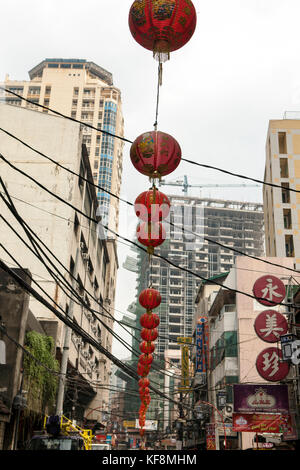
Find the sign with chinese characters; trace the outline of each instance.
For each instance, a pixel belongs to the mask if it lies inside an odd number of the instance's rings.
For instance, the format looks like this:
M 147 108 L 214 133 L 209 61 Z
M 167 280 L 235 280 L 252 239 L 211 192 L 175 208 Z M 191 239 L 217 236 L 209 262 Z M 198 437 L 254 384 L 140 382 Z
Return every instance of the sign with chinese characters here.
M 181 385 L 179 389 L 179 391 L 189 391 L 190 380 L 189 379 L 189 347 L 186 345 L 182 345 L 181 348 Z
M 278 433 L 282 432 L 282 425 L 283 423 L 281 414 L 257 414 L 253 413 L 249 414 L 233 413 L 233 431 L 240 432 L 270 433 Z
M 256 367 L 258 372 L 261 377 L 268 381 L 274 382 L 282 380 L 288 375 L 289 369 L 289 364 L 285 362 L 282 362 L 282 353 L 280 349 L 274 347 L 270 347 L 262 351 L 258 356 L 256 360 Z
M 208 322 L 206 317 L 200 317 L 198 321 L 196 328 L 196 372 L 200 372 L 202 373 L 206 372 L 209 356 L 209 341 Z
M 254 327 L 256 333 L 262 340 L 270 343 L 274 343 L 279 341 L 281 335 L 285 335 L 288 330 L 288 326 L 287 321 L 284 316 L 276 311 L 272 310 L 265 310 L 258 315 L 255 320 Z
M 130 421 L 126 420 L 124 420 L 123 423 L 123 427 L 126 428 L 135 428 L 135 420 Z
M 287 385 L 279 385 L 259 384 L 255 385 L 241 384 L 235 384 L 233 387 L 233 404 L 234 412 L 239 413 L 282 413 L 289 414 L 289 406 L 288 389 Z
M 215 424 L 213 423 L 208 423 L 210 424 L 206 424 L 206 446 L 207 450 L 216 450 L 216 441 L 215 428 Z
M 273 306 L 276 304 L 280 304 L 284 299 L 286 294 L 285 287 L 282 281 L 278 278 L 272 275 L 265 275 L 256 280 L 253 287 L 253 293 L 259 303 L 263 305 L 269 306 Z

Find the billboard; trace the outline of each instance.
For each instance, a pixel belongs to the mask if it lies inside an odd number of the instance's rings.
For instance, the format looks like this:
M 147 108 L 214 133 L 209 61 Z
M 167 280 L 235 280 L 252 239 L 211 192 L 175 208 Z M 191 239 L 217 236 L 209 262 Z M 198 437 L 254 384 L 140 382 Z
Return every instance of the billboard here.
M 157 420 L 145 420 L 145 425 L 143 427 L 144 430 L 152 431 L 156 431 L 157 429 L 157 424 L 158 424 Z M 139 420 L 140 419 L 136 419 L 135 426 L 136 429 L 140 429 Z
M 239 413 L 276 413 L 289 414 L 289 408 L 288 389 L 287 385 L 279 385 L 259 384 L 255 385 L 241 384 L 233 385 L 233 391 L 234 397 L 233 402 L 234 412 Z

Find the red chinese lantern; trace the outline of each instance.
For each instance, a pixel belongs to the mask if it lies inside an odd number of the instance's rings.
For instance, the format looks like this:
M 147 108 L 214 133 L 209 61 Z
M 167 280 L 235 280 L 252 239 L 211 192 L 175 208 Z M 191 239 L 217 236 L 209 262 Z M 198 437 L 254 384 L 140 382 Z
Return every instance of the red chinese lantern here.
M 152 50 L 155 58 L 162 62 L 168 60 L 170 52 L 177 50 L 185 45 L 191 38 L 195 30 L 197 18 L 195 8 L 191 0 L 135 0 L 132 5 L 129 14 L 129 27 L 132 35 L 137 42 L 143 47 L 149 50 Z
M 139 348 L 142 353 L 149 354 L 153 353 L 155 349 L 155 346 L 153 342 L 148 342 L 144 341 L 140 343 Z
M 148 387 L 150 385 L 150 381 L 148 379 L 144 378 L 143 378 L 139 380 L 138 384 L 140 388 L 143 387 Z
M 154 341 L 157 339 L 158 335 L 158 331 L 156 328 L 152 329 L 143 328 L 141 331 L 140 335 L 142 339 L 148 342 L 150 341 Z
M 139 394 L 142 396 L 146 396 L 150 394 L 150 389 L 147 387 L 143 388 L 145 387 L 141 387 L 140 389 L 139 387 Z
M 150 365 L 153 361 L 153 356 L 150 354 L 141 354 L 139 358 L 139 363 L 145 366 Z
M 139 195 L 136 199 L 134 205 L 135 212 L 137 216 L 141 219 L 146 222 L 156 222 L 160 221 L 168 216 L 170 209 L 170 202 L 167 196 L 155 188 L 144 192 Z
M 148 365 L 146 366 L 140 363 L 138 363 L 137 370 L 138 375 L 142 377 L 146 377 L 149 374 L 150 370 L 150 366 Z
M 149 311 L 159 306 L 161 302 L 161 297 L 160 293 L 156 290 L 151 288 L 147 288 L 142 291 L 139 296 L 139 302 L 142 307 Z
M 140 323 L 142 327 L 149 329 L 155 328 L 159 325 L 160 321 L 158 315 L 151 312 L 150 313 L 146 313 L 141 316 L 140 319 Z
M 139 172 L 152 178 L 160 178 L 165 175 L 169 174 L 175 170 L 181 161 L 181 149 L 177 141 L 173 137 L 166 133 L 159 131 L 150 131 L 142 134 L 136 138 L 131 147 L 130 152 L 131 160 L 134 166 Z
M 161 222 L 151 223 L 153 222 L 145 222 L 138 225 L 137 230 L 137 235 L 138 241 L 142 244 L 147 247 L 148 254 L 153 254 L 154 248 L 160 245 L 165 241 L 166 237 L 166 232 Z

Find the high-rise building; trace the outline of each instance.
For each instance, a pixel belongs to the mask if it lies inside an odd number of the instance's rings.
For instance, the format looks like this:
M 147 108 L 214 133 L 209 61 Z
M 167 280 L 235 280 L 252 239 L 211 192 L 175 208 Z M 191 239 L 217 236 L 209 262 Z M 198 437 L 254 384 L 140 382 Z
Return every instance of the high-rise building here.
M 110 191 L 119 196 L 122 176 L 122 161 L 123 141 L 112 136 L 86 127 L 89 125 L 118 136 L 123 136 L 124 121 L 122 113 L 121 94 L 120 90 L 113 85 L 113 78 L 112 74 L 96 64 L 82 59 L 54 59 L 44 60 L 29 71 L 29 81 L 21 81 L 11 80 L 7 74 L 3 84 L 5 88 L 35 103 L 45 106 L 83 122 L 83 141 L 86 145 L 90 160 L 94 182 L 106 190 Z M 98 188 L 97 197 L 104 225 L 108 225 L 114 231 L 118 230 L 119 210 L 118 200 Z M 48 111 L 6 92 L 4 98 L 7 104 L 33 109 L 47 113 Z
M 273 257 L 290 257 L 295 258 L 296 269 L 300 268 L 300 195 L 288 189 L 292 189 L 300 190 L 300 120 L 292 119 L 284 119 L 282 120 L 271 120 L 269 123 L 266 145 L 266 155 L 265 174 L 264 181 L 282 186 L 282 189 L 264 185 L 263 193 L 265 222 L 266 255 Z
M 229 271 L 234 262 L 237 253 L 233 252 L 231 247 L 244 253 L 258 257 L 264 255 L 263 236 L 263 209 L 261 204 L 256 203 L 209 199 L 184 196 L 168 196 L 171 203 L 170 222 L 177 227 L 165 225 L 169 230 L 168 239 L 159 247 L 154 250 L 179 266 L 206 278 Z M 150 272 L 146 253 L 140 252 L 138 256 L 138 293 L 152 282 L 152 286 L 160 291 L 162 299 L 159 309 L 160 323 L 156 351 L 163 361 L 165 349 L 181 349 L 176 340 L 178 336 L 191 336 L 196 294 L 201 280 L 192 274 L 174 267 L 162 259 L 153 257 L 152 266 Z M 137 310 L 140 314 L 140 309 L 137 301 Z M 193 236 L 191 232 L 197 233 L 197 237 Z

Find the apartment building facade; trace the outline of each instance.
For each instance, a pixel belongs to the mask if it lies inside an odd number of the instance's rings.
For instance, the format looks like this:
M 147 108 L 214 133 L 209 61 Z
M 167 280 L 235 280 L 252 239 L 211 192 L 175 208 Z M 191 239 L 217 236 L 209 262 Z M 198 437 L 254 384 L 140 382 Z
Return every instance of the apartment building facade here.
M 72 300 L 65 281 L 73 285 L 80 297 L 94 310 L 100 314 L 95 315 L 77 301 L 72 304 L 74 322 L 111 352 L 112 337 L 105 325 L 112 327 L 113 319 L 102 317 L 103 309 L 101 305 L 113 316 L 114 308 L 114 295 L 118 263 L 114 239 L 105 240 L 101 233 L 102 227 L 49 194 L 1 160 L 0 165 L 1 176 L 20 215 L 24 219 L 45 245 L 44 249 L 53 265 L 43 256 L 50 269 L 55 272 L 54 265 L 61 273 L 55 281 L 49 271 L 22 242 L 22 238 L 30 244 L 21 227 L 1 200 L 1 213 L 14 229 L 15 233 L 2 220 L 1 225 L 1 242 L 6 249 L 22 266 L 31 272 L 34 280 L 47 292 L 54 306 L 60 305 L 66 312 L 71 308 Z M 42 152 L 55 157 L 57 161 L 92 182 L 92 174 L 86 148 L 82 143 L 82 131 L 79 124 L 54 116 L 21 107 L 0 104 L 0 120 L 1 126 Z M 11 163 L 38 181 L 51 191 L 89 217 L 96 219 L 98 201 L 94 188 L 81 178 L 74 176 L 50 162 L 2 132 L 0 136 L 2 154 Z M 68 376 L 70 380 L 63 410 L 70 415 L 74 406 L 73 418 L 82 420 L 87 411 L 87 407 L 104 409 L 109 403 L 108 391 L 98 391 L 97 382 L 109 384 L 110 372 L 110 363 L 105 356 L 85 342 L 73 331 L 69 347 Z M 39 321 L 57 321 L 53 314 L 43 306 L 31 298 L 29 308 Z M 59 321 L 56 338 L 57 356 L 60 360 L 63 351 L 65 334 L 65 325 Z M 16 264 L 5 251 L 1 249 L 1 257 L 9 266 Z M 99 419 L 99 413 L 89 414 L 89 419 Z M 42 290 L 35 285 L 36 290 L 49 301 Z M 75 285 L 71 274 L 77 279 Z M 45 248 L 48 247 L 57 259 Z
M 281 120 L 270 120 L 267 134 L 266 147 L 266 158 L 264 182 L 269 182 L 283 187 L 279 188 L 264 185 L 263 196 L 265 220 L 265 230 L 266 252 L 267 256 L 277 257 L 287 257 L 294 258 L 295 266 L 298 270 L 300 266 L 300 195 L 288 189 L 300 191 L 300 120 L 292 119 L 285 119 Z
M 122 137 L 124 132 L 124 123 L 120 90 L 113 85 L 113 77 L 111 73 L 93 62 L 82 59 L 52 59 L 48 58 L 39 63 L 29 71 L 29 81 L 11 80 L 7 74 L 3 87 L 31 101 L 31 104 L 7 92 L 3 93 L 2 100 L 9 104 L 48 113 L 48 110 L 36 106 L 39 104 L 83 122 L 83 141 L 86 145 L 90 161 L 94 183 L 104 188 L 97 190 L 97 198 L 99 202 L 99 210 L 103 218 L 103 223 L 113 230 L 118 231 L 119 207 L 118 200 L 110 196 L 106 191 L 110 191 L 119 197 L 122 177 L 123 141 L 101 131 L 105 131 Z M 97 128 L 99 131 L 90 128 L 89 125 Z M 111 233 L 106 234 L 111 237 Z
M 207 354 L 208 366 L 205 371 L 205 380 L 196 387 L 196 400 L 202 399 L 208 402 L 212 406 L 202 406 L 210 423 L 216 423 L 216 449 L 224 449 L 224 440 L 225 436 L 223 422 L 226 430 L 227 448 L 244 450 L 251 448 L 255 445 L 255 433 L 243 432 L 239 433 L 232 431 L 233 395 L 233 384 L 271 384 L 261 377 L 256 368 L 256 357 L 269 345 L 256 334 L 254 326 L 255 318 L 266 308 L 251 297 L 253 285 L 262 275 L 269 274 L 278 277 L 287 287 L 290 277 L 290 271 L 284 268 L 293 268 L 293 260 L 289 258 L 277 258 L 275 262 L 283 267 L 267 265 L 261 261 L 238 256 L 232 269 L 221 278 L 212 280 L 200 287 L 198 295 L 198 307 L 195 317 L 195 326 L 200 317 L 206 316 L 209 333 L 209 338 L 207 346 Z M 291 366 L 289 374 L 282 383 L 288 383 L 293 392 L 293 371 Z M 288 314 L 285 304 L 274 307 L 267 307 L 283 314 Z M 289 410 L 293 413 L 297 412 L 295 401 L 292 397 Z M 260 259 L 272 262 L 272 258 L 265 257 Z M 220 394 L 225 396 L 223 405 L 220 400 Z M 222 285 L 214 287 L 214 281 Z M 223 415 L 222 421 L 219 414 Z

